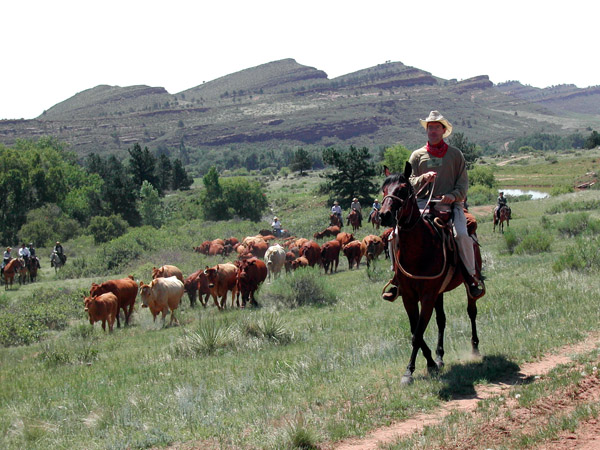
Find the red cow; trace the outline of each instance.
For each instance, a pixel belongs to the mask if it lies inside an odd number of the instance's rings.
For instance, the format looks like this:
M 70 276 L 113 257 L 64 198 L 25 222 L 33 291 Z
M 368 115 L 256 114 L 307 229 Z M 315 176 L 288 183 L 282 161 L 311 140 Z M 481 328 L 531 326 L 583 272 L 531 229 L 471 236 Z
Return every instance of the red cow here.
M 230 238 L 224 240 L 225 245 L 229 244 L 230 245 L 233 247 L 235 247 L 238 243 L 239 245 L 239 241 L 238 239 L 234 237 L 230 237 Z
M 242 298 L 242 307 L 245 307 L 248 300 L 252 306 L 258 305 L 253 296 L 259 287 L 265 280 L 268 272 L 266 264 L 261 260 L 255 257 L 253 257 L 235 262 L 238 267 L 237 290 L 238 290 L 236 303 L 239 307 L 239 299 L 240 293 Z
M 196 247 L 194 247 L 194 251 L 207 255 L 211 244 L 211 241 L 204 241 L 200 246 Z
M 353 269 L 352 268 L 355 262 L 358 270 L 360 262 L 366 251 L 366 247 L 361 241 L 355 240 L 347 244 L 343 247 L 343 251 L 348 260 L 349 269 Z
M 205 307 L 209 298 L 210 294 L 209 282 L 207 277 L 204 273 L 204 269 L 200 269 L 189 276 L 184 282 L 184 288 L 189 298 L 191 307 L 195 306 L 197 295 L 199 295 L 201 304 Z
M 331 236 L 337 236 L 340 232 L 340 227 L 338 226 L 330 226 L 323 230 L 324 231 L 314 233 L 313 237 L 316 239 L 320 239 L 326 236 L 328 237 Z
M 379 236 L 373 235 L 367 235 L 362 242 L 366 249 L 366 255 L 367 267 L 370 267 L 370 262 L 378 257 L 382 253 L 384 249 L 384 245 L 382 240 Z
M 333 273 L 335 263 L 335 271 L 337 272 L 339 261 L 339 256 L 341 248 L 341 244 L 337 240 L 333 240 L 323 244 L 321 248 L 321 263 L 323 267 L 326 274 L 330 266 L 331 268 L 330 273 Z
M 219 243 L 212 242 L 209 248 L 208 255 L 210 256 L 223 255 L 224 253 L 224 245 Z
M 321 251 L 320 246 L 316 242 L 312 241 L 306 241 L 300 248 L 300 255 L 305 257 L 308 261 L 308 263 L 312 268 L 316 264 L 320 264 Z
M 134 306 L 138 290 L 138 286 L 131 275 L 127 278 L 106 281 L 101 284 L 92 283 L 90 291 L 90 296 L 95 297 L 108 292 L 112 293 L 117 297 L 118 305 L 118 310 L 122 309 L 125 317 L 125 325 L 129 324 L 130 317 L 133 311 Z M 117 311 L 117 326 L 120 327 L 120 319 Z
M 237 279 L 238 269 L 233 263 L 226 263 L 224 264 L 219 264 L 211 268 L 207 266 L 204 272 L 208 278 L 210 291 L 216 306 L 221 310 L 226 307 L 227 294 L 230 289 L 232 292 L 232 307 L 237 289 Z M 221 303 L 218 302 L 218 297 L 221 297 Z
M 93 326 L 96 321 L 101 321 L 103 330 L 106 331 L 106 322 L 108 322 L 109 332 L 112 332 L 115 320 L 118 314 L 118 308 L 119 310 L 118 301 L 116 295 L 110 292 L 108 292 L 97 296 L 84 297 L 85 310 L 88 314 L 90 323 Z
M 266 252 L 269 246 L 267 242 L 265 241 L 261 241 L 263 242 L 256 240 L 258 241 L 252 241 L 249 243 L 248 252 L 252 254 L 254 256 L 258 258 L 264 258 Z
M 286 273 L 290 272 L 292 268 L 292 261 L 296 259 L 297 255 L 293 252 L 292 251 L 288 251 L 287 253 L 286 251 L 286 256 L 284 265 Z
M 296 270 L 298 268 L 306 267 L 310 264 L 309 263 L 308 259 L 302 256 L 300 256 L 291 262 L 291 268 L 292 270 Z
M 184 279 L 181 270 L 175 266 L 171 265 L 164 265 L 159 268 L 153 267 L 152 272 L 152 279 L 161 278 L 167 278 L 173 276 L 177 278 L 183 283 Z
M 336 236 L 336 240 L 338 240 L 343 248 L 345 245 L 354 240 L 354 238 L 353 234 L 345 232 L 341 232 Z

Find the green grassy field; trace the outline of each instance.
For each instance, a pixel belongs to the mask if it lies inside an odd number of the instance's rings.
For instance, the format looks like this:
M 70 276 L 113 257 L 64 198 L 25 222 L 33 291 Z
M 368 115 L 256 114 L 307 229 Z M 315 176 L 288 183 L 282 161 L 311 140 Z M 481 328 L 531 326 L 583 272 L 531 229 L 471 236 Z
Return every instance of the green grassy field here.
M 324 448 L 339 439 L 363 435 L 371 429 L 436 408 L 453 396 L 472 391 L 474 383 L 491 383 L 518 371 L 519 365 L 565 344 L 576 342 L 597 329 L 600 318 L 598 264 L 576 270 L 555 270 L 556 264 L 573 249 L 597 251 L 598 191 L 587 191 L 541 200 L 513 203 L 513 219 L 505 234 L 494 233 L 487 213 L 481 213 L 478 234 L 482 247 L 488 294 L 477 303 L 481 359 L 470 358 L 470 325 L 466 310 L 466 293 L 462 287 L 445 296 L 447 318 L 445 368 L 438 376 L 428 376 L 422 356 L 418 357 L 414 385 L 404 389 L 399 384 L 411 351 L 408 321 L 400 300 L 392 304 L 380 300 L 381 290 L 391 276 L 389 261 L 379 260 L 373 270 L 350 270 L 342 257 L 338 273 L 325 276 L 317 270 L 282 277 L 262 287 L 257 296 L 261 308 L 218 312 L 214 306 L 191 308 L 186 296 L 177 314 L 182 326 L 166 328 L 152 321 L 149 311 L 136 308 L 131 326 L 106 335 L 97 323 L 92 329 L 84 314 L 81 296 L 93 282 L 132 274 L 138 279 L 149 280 L 152 267 L 168 263 L 179 265 L 185 274 L 223 260 L 194 254 L 190 248 L 206 239 L 254 234 L 267 224 L 189 222 L 176 224 L 153 235 L 152 249 L 123 266 L 123 273 L 63 279 L 54 275 L 45 260 L 40 282 L 0 294 L 0 310 L 7 325 L 9 318 L 26 320 L 32 308 L 72 311 L 36 343 L 0 348 L 0 440 L 3 449 L 72 448 L 156 448 L 181 445 L 194 448 L 251 449 Z M 284 228 L 306 238 L 326 226 L 329 207 L 317 192 L 318 176 L 272 180 L 268 188 L 272 213 L 282 218 Z M 87 265 L 103 251 L 84 238 L 65 245 L 72 265 Z M 568 179 L 569 163 L 539 163 L 539 173 L 550 169 Z M 521 175 L 513 164 L 499 167 L 497 178 Z M 425 335 L 430 347 L 435 343 L 437 328 L 433 320 Z M 307 304 L 292 309 L 285 302 L 290 296 L 303 299 Z M 407 441 L 396 448 L 420 448 L 418 443 Z M 361 238 L 372 231 L 369 224 L 357 234 Z M 585 162 L 579 170 L 597 167 L 593 162 Z M 587 217 L 568 220 L 584 210 Z M 311 304 L 317 296 L 325 301 Z M 575 251 L 573 258 L 586 258 Z

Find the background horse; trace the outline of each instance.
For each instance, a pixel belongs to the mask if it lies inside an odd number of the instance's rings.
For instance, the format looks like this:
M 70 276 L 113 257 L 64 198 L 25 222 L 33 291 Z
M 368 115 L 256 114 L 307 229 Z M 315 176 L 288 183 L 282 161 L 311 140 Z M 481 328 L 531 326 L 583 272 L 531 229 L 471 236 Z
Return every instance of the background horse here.
M 398 287 L 404 306 L 409 318 L 412 337 L 412 354 L 401 383 L 407 384 L 413 381 L 416 357 L 420 348 L 427 361 L 428 370 L 436 371 L 443 366 L 444 347 L 443 343 L 446 320 L 443 304 L 443 293 L 454 289 L 465 282 L 456 251 L 456 244 L 453 250 L 446 248 L 442 235 L 450 236 L 453 230 L 443 230 L 439 233 L 423 219 L 417 204 L 415 192 L 409 181 L 412 168 L 407 162 L 404 174 L 391 175 L 386 166 L 385 173 L 387 177 L 382 186 L 384 198 L 381 211 L 382 225 L 387 226 L 397 225 L 393 258 L 395 276 L 391 283 Z M 435 308 L 438 328 L 438 338 L 435 362 L 432 357 L 431 351 L 425 342 L 423 336 Z M 478 339 L 476 327 L 476 318 L 477 314 L 476 299 L 469 296 L 467 287 L 468 303 L 467 311 L 471 322 L 472 336 L 471 340 L 473 353 L 478 355 Z M 478 246 L 475 257 L 480 261 Z
M 19 259 L 15 258 L 10 260 L 6 265 L 3 272 L 5 285 L 5 290 L 8 290 L 10 285 L 11 290 L 15 276 L 21 268 L 22 263 Z
M 495 232 L 497 224 L 499 226 L 499 230 L 503 233 L 504 224 L 505 220 L 508 228 L 509 224 L 510 218 L 510 208 L 504 204 L 500 209 L 498 214 L 494 210 L 493 225 L 493 231 Z
M 55 269 L 55 274 L 64 264 L 64 263 L 56 252 L 52 252 L 51 257 L 51 264 Z M 65 260 L 66 263 L 66 255 L 62 255 Z
M 360 227 L 360 219 L 359 214 L 354 208 L 349 214 L 347 217 L 347 224 L 352 226 L 353 231 L 357 231 Z
M 23 258 L 19 258 L 20 263 L 20 267 L 18 270 L 19 280 L 19 284 L 21 285 L 26 284 L 29 274 L 27 264 Z
M 339 226 L 341 229 L 343 225 L 342 219 L 341 221 L 340 217 L 337 214 L 333 213 L 331 213 L 330 216 L 330 226 Z
M 369 216 L 369 217 L 368 221 L 372 223 L 373 228 L 379 230 L 381 222 L 381 219 L 379 211 L 375 209 L 372 212 Z
M 36 257 L 30 257 L 29 260 L 27 268 L 28 269 L 30 282 L 34 282 L 37 276 L 37 273 L 40 266 L 39 263 L 39 259 Z

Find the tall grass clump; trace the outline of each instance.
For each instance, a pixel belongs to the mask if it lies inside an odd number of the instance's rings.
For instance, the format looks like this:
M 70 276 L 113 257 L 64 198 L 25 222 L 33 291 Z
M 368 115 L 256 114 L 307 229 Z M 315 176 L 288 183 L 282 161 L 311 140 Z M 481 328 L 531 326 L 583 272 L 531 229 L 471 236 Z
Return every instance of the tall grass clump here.
M 232 328 L 226 324 L 213 318 L 200 320 L 196 331 L 191 331 L 183 329 L 183 335 L 171 348 L 171 352 L 172 356 L 180 358 L 206 356 L 214 355 L 218 353 L 222 353 L 226 349 L 235 347 L 235 340 Z
M 336 300 L 336 295 L 334 290 L 327 282 L 327 277 L 322 276 L 318 267 L 312 268 L 306 268 L 298 269 L 284 277 L 280 277 L 277 281 L 273 283 L 269 292 L 265 294 L 265 299 L 272 302 L 277 306 L 292 308 L 300 307 L 306 305 L 325 305 L 334 303 Z
M 285 320 L 277 313 L 266 313 L 246 319 L 241 326 L 242 334 L 245 336 L 262 339 L 280 344 L 290 343 L 293 339 L 293 333 L 289 331 Z
M 571 185 L 567 184 L 558 184 L 553 187 L 550 192 L 550 195 L 554 197 L 557 196 L 574 192 L 574 189 Z
M 576 239 L 575 245 L 569 246 L 561 256 L 557 259 L 553 265 L 553 270 L 557 272 L 565 270 L 584 271 L 598 271 L 600 268 L 600 252 L 597 251 L 600 246 L 600 237 L 596 236 L 583 236 Z

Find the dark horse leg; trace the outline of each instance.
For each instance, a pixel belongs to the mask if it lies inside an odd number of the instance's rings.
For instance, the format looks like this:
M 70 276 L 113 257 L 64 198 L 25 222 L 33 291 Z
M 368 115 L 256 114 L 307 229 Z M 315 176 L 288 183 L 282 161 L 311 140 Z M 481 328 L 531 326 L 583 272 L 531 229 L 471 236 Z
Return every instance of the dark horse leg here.
M 479 341 L 477 333 L 476 319 L 477 315 L 477 311 L 476 300 L 469 298 L 468 301 L 468 305 L 467 309 L 468 315 L 471 321 L 472 335 L 472 340 L 471 338 L 472 346 L 472 354 L 475 356 L 479 356 L 480 354 L 478 347 Z
M 420 313 L 419 310 L 418 301 L 409 301 L 403 297 L 404 305 L 408 315 L 411 327 L 412 341 L 412 350 L 410 360 L 405 373 L 401 380 L 401 384 L 411 384 L 413 381 L 413 375 L 416 364 L 416 357 L 420 348 L 427 362 L 427 367 L 429 371 L 436 371 L 438 367 L 432 357 L 432 352 L 424 341 L 423 336 L 432 315 L 434 307 L 435 299 L 423 299 Z
M 444 353 L 444 335 L 446 324 L 446 317 L 444 309 L 443 298 L 443 294 L 440 294 L 436 302 L 435 306 L 437 327 L 438 327 L 438 341 L 436 351 L 436 356 L 437 356 L 435 361 L 438 368 L 441 369 L 444 365 L 443 359 Z

